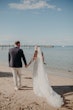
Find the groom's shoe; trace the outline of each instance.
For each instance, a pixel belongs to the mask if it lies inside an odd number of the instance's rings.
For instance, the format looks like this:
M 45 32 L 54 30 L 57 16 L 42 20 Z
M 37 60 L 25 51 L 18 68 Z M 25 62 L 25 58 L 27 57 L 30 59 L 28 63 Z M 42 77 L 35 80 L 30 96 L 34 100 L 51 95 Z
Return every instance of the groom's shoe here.
M 21 83 L 18 87 L 20 90 L 22 87 Z
M 20 89 L 17 87 L 14 88 L 16 91 Z

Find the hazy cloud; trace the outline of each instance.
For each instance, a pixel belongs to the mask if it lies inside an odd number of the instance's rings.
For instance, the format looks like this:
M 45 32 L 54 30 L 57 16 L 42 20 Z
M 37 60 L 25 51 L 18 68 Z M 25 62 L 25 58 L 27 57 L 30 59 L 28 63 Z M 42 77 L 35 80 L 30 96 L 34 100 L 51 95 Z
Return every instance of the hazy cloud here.
M 61 8 L 57 8 L 58 11 L 62 11 L 62 9 Z
M 8 4 L 10 8 L 13 8 L 21 10 L 35 9 L 40 9 L 45 8 L 52 9 L 56 9 L 57 11 L 61 11 L 61 8 L 57 8 L 56 5 L 54 5 L 48 4 L 50 3 L 45 0 L 21 0 L 20 3 L 12 3 Z

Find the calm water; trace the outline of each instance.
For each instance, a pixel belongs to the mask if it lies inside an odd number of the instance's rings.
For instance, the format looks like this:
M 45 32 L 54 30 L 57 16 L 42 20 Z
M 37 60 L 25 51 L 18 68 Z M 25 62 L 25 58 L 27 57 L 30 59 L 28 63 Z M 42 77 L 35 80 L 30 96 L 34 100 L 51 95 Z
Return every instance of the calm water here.
M 42 47 L 41 50 L 42 50 L 44 54 L 45 60 L 46 63 L 49 68 L 58 69 L 69 71 L 72 71 L 73 73 L 73 46 L 67 46 L 63 47 L 59 46 L 55 46 L 54 48 L 50 48 Z M 8 52 L 9 48 L 7 47 L 1 48 L 0 46 L 0 65 L 8 65 Z M 32 57 L 34 52 L 34 48 L 33 47 L 27 48 L 23 47 L 24 52 L 27 60 L 27 62 L 29 62 L 31 58 Z

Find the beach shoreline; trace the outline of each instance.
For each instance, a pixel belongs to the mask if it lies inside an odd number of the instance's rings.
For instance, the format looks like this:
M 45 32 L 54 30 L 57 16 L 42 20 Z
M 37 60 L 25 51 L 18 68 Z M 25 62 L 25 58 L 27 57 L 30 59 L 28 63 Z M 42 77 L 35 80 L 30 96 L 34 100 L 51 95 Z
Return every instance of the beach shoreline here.
M 14 88 L 13 78 L 12 76 L 11 69 L 7 66 L 1 66 L 0 64 L 0 110 L 58 110 L 57 108 L 54 108 L 48 104 L 46 100 L 44 98 L 36 96 L 33 91 L 33 85 L 32 87 L 33 80 L 32 71 L 29 70 L 32 70 L 31 67 L 27 68 L 23 67 L 22 70 L 22 86 L 21 90 L 15 91 Z M 50 69 L 49 72 L 48 77 L 51 85 L 56 92 L 62 95 L 64 95 L 65 99 L 66 99 L 67 103 L 64 107 L 59 108 L 59 110 L 71 110 L 73 109 L 73 78 L 71 77 L 72 73 L 71 72 L 67 72 L 67 73 L 64 71 L 54 70 Z M 63 73 L 62 74 L 62 75 L 59 74 Z

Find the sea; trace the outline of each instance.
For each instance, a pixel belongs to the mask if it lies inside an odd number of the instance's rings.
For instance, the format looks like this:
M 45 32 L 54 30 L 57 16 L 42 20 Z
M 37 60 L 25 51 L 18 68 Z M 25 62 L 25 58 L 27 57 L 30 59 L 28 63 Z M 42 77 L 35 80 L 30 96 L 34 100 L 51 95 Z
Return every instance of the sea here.
M 62 70 L 70 72 L 73 72 L 73 46 L 58 46 L 50 47 L 42 46 L 44 47 L 40 47 L 44 54 L 44 59 L 46 64 L 45 65 L 50 68 L 55 69 Z M 0 47 L 0 65 L 4 66 L 7 65 L 8 67 L 8 52 L 10 47 Z M 27 62 L 28 63 L 31 59 L 33 57 L 34 51 L 34 47 L 27 47 L 23 46 L 25 47 L 20 47 L 23 49 Z

